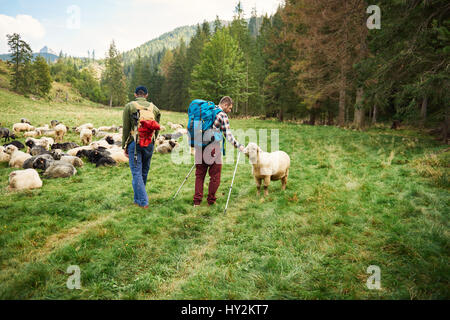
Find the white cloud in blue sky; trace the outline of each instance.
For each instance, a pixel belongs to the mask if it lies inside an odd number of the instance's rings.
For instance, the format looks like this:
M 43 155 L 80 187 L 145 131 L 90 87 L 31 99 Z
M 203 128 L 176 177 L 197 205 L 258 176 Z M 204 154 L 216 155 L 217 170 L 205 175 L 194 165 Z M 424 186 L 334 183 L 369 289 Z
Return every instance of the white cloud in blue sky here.
M 97 58 L 103 58 L 111 39 L 115 40 L 117 45 L 121 51 L 132 49 L 139 45 L 179 26 L 197 24 L 205 20 L 210 21 L 214 20 L 217 14 L 222 20 L 231 20 L 238 0 L 103 0 L 97 1 L 77 0 L 20 0 L 16 1 L 6 0 L 0 0 L 0 54 L 8 51 L 5 34 L 13 32 L 20 32 L 36 52 L 46 44 L 55 51 L 63 50 L 67 54 L 78 56 L 86 56 L 88 50 L 95 49 Z M 283 0 L 241 0 L 247 18 L 250 16 L 252 8 L 256 7 L 258 14 L 273 14 Z M 70 6 L 77 6 L 80 10 L 79 28 L 73 28 L 76 15 L 67 13 Z

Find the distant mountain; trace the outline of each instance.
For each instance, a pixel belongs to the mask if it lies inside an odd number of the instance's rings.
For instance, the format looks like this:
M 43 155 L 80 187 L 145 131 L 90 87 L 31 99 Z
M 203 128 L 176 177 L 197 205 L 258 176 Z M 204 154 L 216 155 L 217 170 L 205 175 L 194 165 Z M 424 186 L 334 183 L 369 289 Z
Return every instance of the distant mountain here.
M 33 53 L 33 58 L 36 58 L 37 56 L 41 56 L 49 62 L 53 62 L 57 60 L 58 59 L 58 55 L 52 50 L 50 49 L 46 46 L 45 46 L 38 52 L 40 53 Z M 9 54 L 0 54 L 0 59 L 6 61 L 10 61 L 11 59 L 11 55 Z

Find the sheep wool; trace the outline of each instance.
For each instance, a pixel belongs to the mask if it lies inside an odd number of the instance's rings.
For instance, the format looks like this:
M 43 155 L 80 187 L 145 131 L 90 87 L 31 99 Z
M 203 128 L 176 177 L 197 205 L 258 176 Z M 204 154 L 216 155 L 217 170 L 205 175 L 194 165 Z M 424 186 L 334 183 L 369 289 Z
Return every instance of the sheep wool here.
M 10 190 L 23 190 L 30 189 L 41 188 L 43 183 L 42 182 L 37 171 L 33 169 L 27 169 L 25 170 L 20 170 L 11 172 L 9 176 L 9 186 Z

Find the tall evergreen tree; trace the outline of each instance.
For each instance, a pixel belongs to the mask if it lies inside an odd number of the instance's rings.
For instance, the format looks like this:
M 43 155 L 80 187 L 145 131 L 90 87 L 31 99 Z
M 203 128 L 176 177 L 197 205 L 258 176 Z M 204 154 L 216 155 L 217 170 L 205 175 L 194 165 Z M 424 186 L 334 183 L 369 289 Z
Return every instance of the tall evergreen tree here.
M 104 83 L 108 93 L 109 99 L 109 104 L 111 108 L 114 102 L 120 105 L 125 103 L 127 91 L 126 78 L 123 69 L 123 64 L 121 55 L 117 49 L 114 41 L 112 41 L 108 53 L 105 63 L 106 67 L 104 74 Z
M 52 81 L 50 73 L 50 69 L 46 61 L 42 56 L 37 56 L 31 67 L 32 71 L 32 80 L 33 78 L 32 92 L 42 97 L 47 96 L 50 91 L 52 85 Z
M 20 92 L 25 93 L 29 91 L 30 81 L 30 77 L 27 75 L 30 75 L 31 67 L 32 51 L 30 47 L 26 42 L 22 40 L 19 34 L 15 33 L 7 35 L 9 50 L 11 52 L 13 68 L 11 83 L 14 90 Z

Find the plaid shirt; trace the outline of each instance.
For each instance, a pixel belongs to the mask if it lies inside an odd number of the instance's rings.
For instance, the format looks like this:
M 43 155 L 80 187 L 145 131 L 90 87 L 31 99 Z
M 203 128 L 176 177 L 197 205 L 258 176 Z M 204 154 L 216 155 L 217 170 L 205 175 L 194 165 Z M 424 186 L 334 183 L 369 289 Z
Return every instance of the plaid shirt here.
M 236 148 L 240 148 L 240 144 L 234 137 L 231 131 L 230 125 L 229 123 L 229 119 L 226 113 L 222 111 L 218 113 L 214 122 L 213 127 L 214 129 L 218 131 L 222 131 L 225 135 L 226 139 Z

